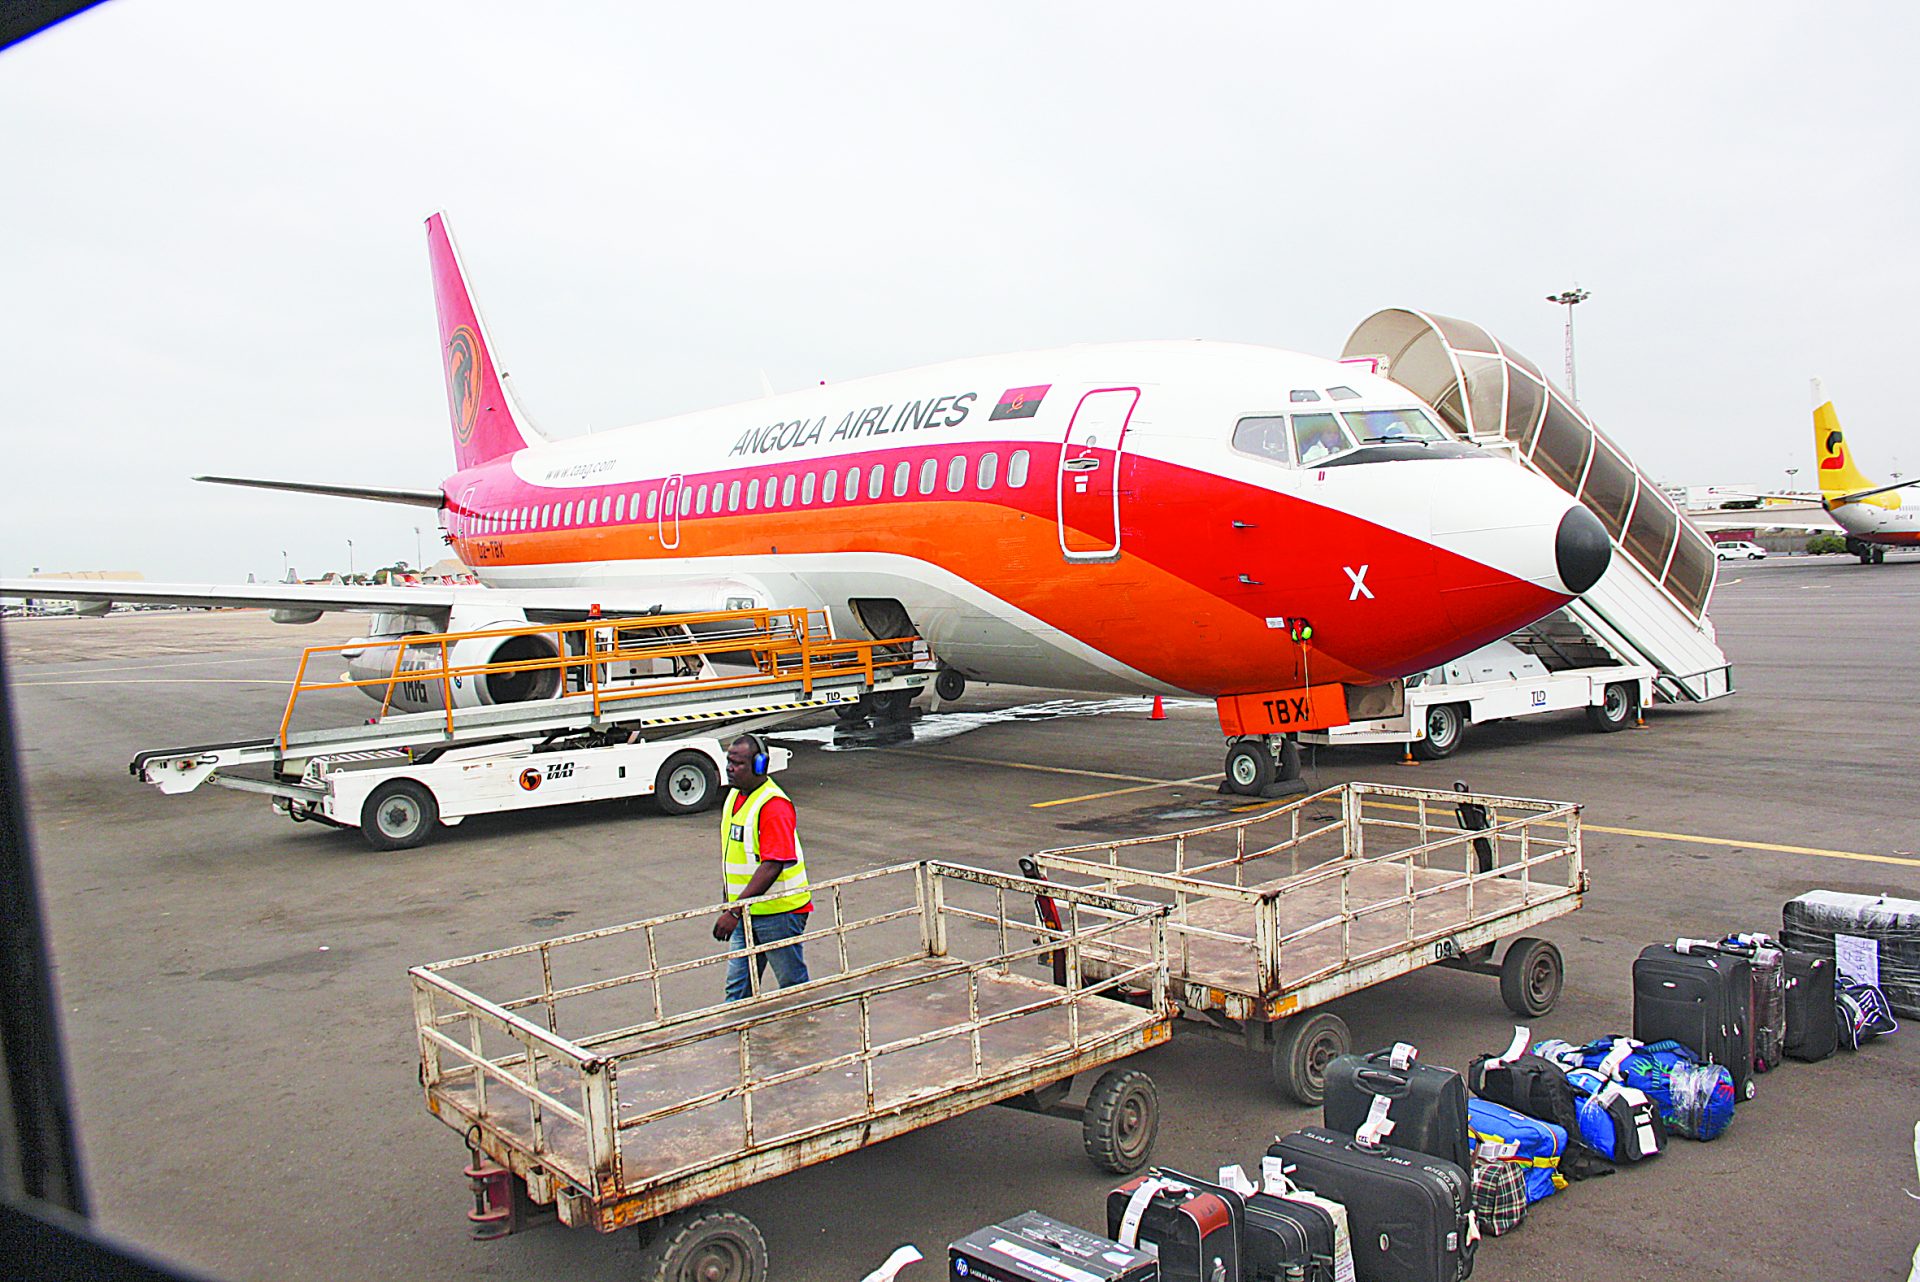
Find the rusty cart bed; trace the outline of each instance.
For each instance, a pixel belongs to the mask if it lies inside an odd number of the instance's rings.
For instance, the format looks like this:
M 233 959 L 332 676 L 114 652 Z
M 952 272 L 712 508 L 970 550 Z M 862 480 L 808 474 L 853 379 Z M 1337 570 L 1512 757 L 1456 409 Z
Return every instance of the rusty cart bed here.
M 1232 822 L 1172 834 L 1081 845 L 1042 852 L 1026 865 L 1059 884 L 1154 899 L 1172 907 L 1166 933 L 1171 992 L 1189 1026 L 1225 1030 L 1270 1049 L 1276 1086 L 1300 1103 L 1319 1103 L 1325 1063 L 1348 1047 L 1345 1023 L 1317 1005 L 1432 963 L 1501 976 L 1502 996 L 1514 1011 L 1532 1018 L 1551 1008 L 1562 986 L 1561 958 L 1552 943 L 1523 936 L 1510 945 L 1501 966 L 1491 964 L 1496 942 L 1578 909 L 1586 888 L 1577 805 L 1549 801 L 1350 782 Z M 1080 951 L 1080 967 L 1087 982 L 1135 968 L 1155 942 L 1137 930 L 1114 932 Z
M 411 970 L 421 1075 L 429 1110 L 463 1134 L 473 1152 L 477 1224 L 507 1232 L 525 1208 L 551 1202 L 564 1222 L 608 1231 L 635 1223 L 658 1229 L 660 1219 L 728 1192 L 993 1102 L 1082 1117 L 1089 1155 L 1112 1171 L 1144 1165 L 1158 1124 L 1152 1085 L 1138 1070 L 1110 1069 L 1080 1110 L 1062 1107 L 1068 1079 L 1163 1041 L 1170 1033 L 1164 906 L 932 861 L 885 868 L 817 885 L 804 946 L 811 982 L 779 991 L 768 974 L 746 1001 L 719 1003 L 728 951 L 707 933 L 720 904 L 415 968 Z M 759 1235 L 737 1215 L 707 1212 L 694 1228 L 720 1223 L 714 1276 L 758 1277 L 751 1256 Z M 1051 892 L 1064 914 L 1056 930 L 1029 922 L 1036 894 Z M 1084 953 L 1124 936 L 1128 943 L 1087 980 Z M 1063 953 L 1062 984 L 1035 975 L 1034 958 Z M 685 1247 L 687 1229 L 655 1235 Z

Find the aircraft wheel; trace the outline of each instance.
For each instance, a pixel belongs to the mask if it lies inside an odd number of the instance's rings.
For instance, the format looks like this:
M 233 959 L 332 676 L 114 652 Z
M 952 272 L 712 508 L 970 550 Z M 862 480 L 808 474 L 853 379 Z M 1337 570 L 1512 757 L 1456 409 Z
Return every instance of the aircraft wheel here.
M 645 1282 L 765 1282 L 768 1275 L 767 1249 L 762 1235 L 747 1218 L 729 1210 L 695 1209 L 666 1217 L 652 1234 L 640 1257 L 639 1277 Z
M 1273 756 L 1264 739 L 1246 738 L 1231 744 L 1226 754 L 1225 771 L 1229 787 L 1236 795 L 1259 796 L 1264 788 L 1274 781 L 1276 768 Z
M 428 840 L 438 819 L 437 803 L 431 791 L 417 781 L 400 779 L 386 782 L 375 789 L 363 805 L 360 826 L 369 844 L 376 850 L 387 851 L 416 848 Z
M 1610 733 L 1624 729 L 1633 720 L 1637 705 L 1637 698 L 1632 686 L 1626 683 L 1610 683 L 1605 687 L 1602 705 L 1591 705 L 1586 708 L 1586 716 L 1591 727 L 1599 733 Z
M 654 797 L 662 813 L 676 815 L 693 813 L 711 808 L 719 798 L 719 778 L 717 769 L 705 753 L 690 749 L 674 754 L 663 763 L 656 777 Z
M 1275 1033 L 1271 1055 L 1271 1071 L 1274 1084 L 1284 1096 L 1301 1105 L 1318 1108 L 1324 1101 L 1327 1068 L 1334 1059 L 1350 1050 L 1350 1032 L 1343 1019 L 1331 1012 L 1322 1010 L 1285 1019 Z
M 1426 711 L 1426 738 L 1413 742 L 1412 749 L 1414 756 L 1422 760 L 1432 761 L 1449 757 L 1458 747 L 1464 734 L 1466 719 L 1459 705 L 1435 704 Z
M 1551 1011 L 1559 998 L 1564 984 L 1564 963 L 1558 948 L 1546 940 L 1524 937 L 1513 941 L 1501 964 L 1500 984 L 1503 1001 L 1514 1014 L 1527 1018 L 1536 1018 Z
M 937 697 L 944 702 L 955 702 L 962 697 L 966 688 L 966 680 L 963 674 L 953 668 L 942 668 L 935 679 L 934 688 Z

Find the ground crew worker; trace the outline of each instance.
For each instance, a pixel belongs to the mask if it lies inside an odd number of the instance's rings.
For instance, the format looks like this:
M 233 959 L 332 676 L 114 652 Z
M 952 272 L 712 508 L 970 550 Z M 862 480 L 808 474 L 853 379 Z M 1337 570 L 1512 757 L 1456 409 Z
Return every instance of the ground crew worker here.
M 732 790 L 720 809 L 724 890 L 730 906 L 719 913 L 712 934 L 738 951 L 749 947 L 749 918 L 752 945 L 797 937 L 804 931 L 812 906 L 794 804 L 768 776 L 768 748 L 756 735 L 742 735 L 729 746 L 726 769 Z M 763 979 L 770 964 L 781 988 L 806 982 L 809 977 L 800 943 L 767 951 L 754 955 L 756 977 Z M 737 1001 L 753 994 L 747 956 L 742 953 L 729 960 L 725 992 L 726 1001 Z M 767 894 L 775 897 L 740 909 L 734 902 Z

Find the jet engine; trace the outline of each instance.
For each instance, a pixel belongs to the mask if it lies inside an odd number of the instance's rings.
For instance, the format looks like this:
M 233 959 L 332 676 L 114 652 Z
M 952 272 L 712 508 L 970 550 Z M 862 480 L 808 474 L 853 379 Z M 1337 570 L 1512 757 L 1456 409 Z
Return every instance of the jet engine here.
M 398 712 L 441 711 L 451 695 L 452 706 L 459 708 L 549 700 L 561 696 L 563 684 L 558 647 L 554 635 L 466 636 L 446 647 L 445 670 L 442 666 L 442 646 L 433 642 L 444 630 L 424 616 L 376 615 L 372 634 L 361 639 L 361 648 L 345 652 L 348 660 L 346 679 L 381 683 L 359 687 L 372 698 Z M 461 634 L 527 627 L 528 621 L 522 616 L 478 621 L 456 620 L 444 631 Z M 479 668 L 523 664 L 533 666 L 482 673 Z M 386 679 L 396 676 L 389 701 Z

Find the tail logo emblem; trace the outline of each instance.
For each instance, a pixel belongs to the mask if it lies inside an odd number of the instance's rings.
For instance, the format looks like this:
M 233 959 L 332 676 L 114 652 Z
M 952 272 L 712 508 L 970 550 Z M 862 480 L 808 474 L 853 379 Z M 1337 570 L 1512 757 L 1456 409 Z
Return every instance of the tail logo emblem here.
M 1846 464 L 1843 439 L 1840 431 L 1829 432 L 1824 443 L 1824 451 L 1827 456 L 1820 463 L 1821 470 L 1835 470 L 1844 468 Z
M 463 325 L 456 329 L 448 341 L 448 375 L 450 396 L 454 414 L 456 439 L 462 447 L 470 442 L 478 417 L 480 394 L 480 379 L 478 373 L 478 342 L 474 329 Z

